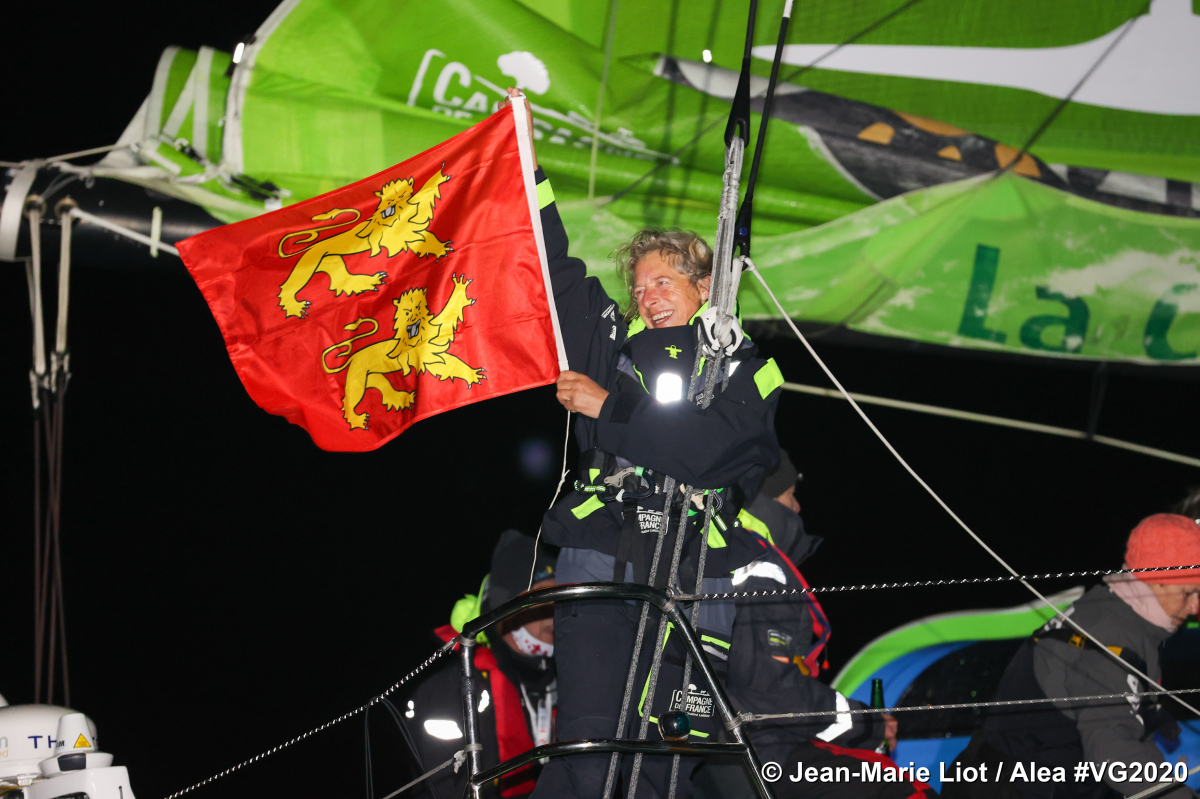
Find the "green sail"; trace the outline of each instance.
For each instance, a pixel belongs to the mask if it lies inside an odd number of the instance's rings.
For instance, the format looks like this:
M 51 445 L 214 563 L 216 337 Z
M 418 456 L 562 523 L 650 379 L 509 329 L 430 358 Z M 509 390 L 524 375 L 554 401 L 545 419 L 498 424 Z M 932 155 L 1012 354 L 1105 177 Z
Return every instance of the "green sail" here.
M 1094 358 L 1191 365 L 1199 348 L 1200 188 L 1188 182 L 1200 174 L 1199 97 L 1146 45 L 1200 25 L 1189 0 L 1155 0 L 1145 15 L 1143 2 L 1048 3 L 1019 0 L 974 5 L 870 1 L 798 3 L 784 58 L 801 65 L 879 23 L 810 71 L 787 65 L 777 99 L 755 201 L 754 258 L 793 318 L 925 342 L 1064 358 Z M 607 0 L 463 0 L 443 7 L 375 0 L 287 0 L 263 24 L 228 77 L 228 56 L 210 52 L 208 109 L 223 90 L 223 116 L 205 113 L 205 151 L 198 160 L 183 147 L 195 109 L 172 131 L 165 122 L 198 96 L 186 90 L 198 56 L 177 50 L 160 67 L 144 124 L 157 149 L 139 151 L 143 164 L 174 162 L 182 173 L 165 180 L 170 190 L 229 220 L 305 199 L 373 174 L 449 138 L 490 114 L 508 86 L 523 87 L 535 107 L 538 160 L 552 180 L 575 249 L 618 296 L 607 255 L 633 231 L 645 225 L 682 226 L 713 235 L 723 167 L 723 133 L 737 72 L 745 29 L 744 8 L 721 2 L 619 4 L 606 75 Z M 1019 162 L 1018 149 L 1078 80 L 1067 67 L 1052 85 L 1030 63 L 1083 63 L 1124 33 L 1124 38 L 1073 101 Z M 756 73 L 769 68 L 782 0 L 763 0 L 756 35 Z M 740 300 L 748 318 L 776 315 L 759 288 L 747 279 Z M 1000 74 L 988 66 L 998 53 L 1023 69 Z M 1144 82 L 1138 58 L 1153 67 L 1154 82 Z M 1194 49 L 1162 57 L 1190 63 Z M 760 96 L 766 81 L 759 75 L 751 91 Z

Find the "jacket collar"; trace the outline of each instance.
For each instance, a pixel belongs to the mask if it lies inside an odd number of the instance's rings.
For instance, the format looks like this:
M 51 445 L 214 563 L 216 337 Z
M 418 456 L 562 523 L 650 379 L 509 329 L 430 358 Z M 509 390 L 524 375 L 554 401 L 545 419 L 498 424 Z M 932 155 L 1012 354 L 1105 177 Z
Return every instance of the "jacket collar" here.
M 647 329 L 647 327 L 643 319 L 638 315 L 629 323 L 627 333 L 627 339 Z M 701 314 L 709 308 L 709 303 L 705 301 L 687 322 L 690 325 L 694 324 Z

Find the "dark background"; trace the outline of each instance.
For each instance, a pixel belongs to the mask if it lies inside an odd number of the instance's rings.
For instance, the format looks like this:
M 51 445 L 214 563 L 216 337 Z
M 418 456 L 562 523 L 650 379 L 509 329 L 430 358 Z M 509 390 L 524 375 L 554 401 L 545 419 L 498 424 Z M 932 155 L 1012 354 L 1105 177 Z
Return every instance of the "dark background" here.
M 319 452 L 303 431 L 257 409 L 237 380 L 212 317 L 180 262 L 166 257 L 152 269 L 80 267 L 72 278 L 72 379 L 67 397 L 63 513 L 64 564 L 73 705 L 96 719 L 106 749 L 127 767 L 141 799 L 165 796 L 352 709 L 393 683 L 433 650 L 432 628 L 446 621 L 454 599 L 479 586 L 497 533 L 510 525 L 532 533 L 555 488 L 565 415 L 548 388 L 490 401 L 422 422 L 378 452 L 356 455 Z M 1128 530 L 1143 516 L 1167 509 L 1200 479 L 1197 469 L 1089 443 L 885 409 L 868 411 L 911 463 L 985 540 L 1024 573 L 1117 567 Z M 10 22 L 0 73 L 7 75 L 0 160 L 42 157 L 114 142 L 148 91 L 159 53 L 170 44 L 228 49 L 271 13 L 273 1 L 165 8 L 157 3 L 25 5 Z M 844 402 L 786 393 L 780 405 L 779 436 L 806 477 L 798 490 L 809 529 L 827 542 L 803 570 L 814 585 L 993 575 L 1001 570 L 911 481 Z M 1043 360 L 987 359 L 906 345 L 881 349 L 830 337 L 816 345 L 850 390 L 1077 428 L 1086 427 L 1092 372 Z M 13 704 L 32 700 L 32 430 L 28 382 L 30 330 L 24 272 L 18 265 L 0 264 L 0 327 L 6 347 L 0 378 L 0 526 L 1 692 Z M 362 796 L 362 721 L 358 716 L 195 794 Z M 835 594 L 821 600 L 835 627 L 829 653 L 835 673 L 863 644 L 898 625 L 935 612 L 1016 604 L 1030 599 L 1018 586 L 995 586 Z M 1200 384 L 1156 371 L 1134 370 L 1112 376 L 1098 429 L 1104 434 L 1193 455 L 1200 454 L 1195 423 Z M 406 768 L 401 741 L 380 720 L 373 725 L 379 791 L 397 788 Z M 760 331 L 760 341 L 793 382 L 827 384 L 796 342 Z M 1041 588 L 1058 590 L 1081 581 L 1048 581 Z

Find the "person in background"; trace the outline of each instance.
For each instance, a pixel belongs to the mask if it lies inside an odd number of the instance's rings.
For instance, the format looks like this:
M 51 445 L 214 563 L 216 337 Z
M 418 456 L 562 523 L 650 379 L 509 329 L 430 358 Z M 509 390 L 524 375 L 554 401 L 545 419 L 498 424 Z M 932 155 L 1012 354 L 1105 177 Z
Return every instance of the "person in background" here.
M 474 655 L 482 765 L 485 769 L 553 740 L 557 688 L 554 658 L 554 621 L 552 604 L 526 610 L 480 636 Z M 407 737 L 417 759 L 420 774 L 448 760 L 465 745 L 461 689 L 461 666 L 459 657 L 446 656 L 439 667 L 423 680 L 401 707 Z M 532 589 L 554 586 L 556 552 L 540 543 L 535 554 L 534 539 L 513 529 L 503 532 L 493 552 L 490 573 L 485 577 L 478 595 L 467 595 L 455 604 L 449 624 L 434 631 L 440 640 L 449 641 L 458 635 L 465 623 L 526 591 L 532 572 Z M 415 789 L 415 796 L 455 799 L 464 795 L 468 770 L 446 768 Z M 498 787 L 501 795 L 509 799 L 531 793 L 539 766 L 535 764 L 507 775 Z
M 797 482 L 803 479 L 786 451 L 781 449 L 779 461 L 766 475 L 757 495 L 741 511 L 738 518 L 744 526 L 777 547 L 797 566 L 812 556 L 823 541 L 821 537 L 809 535 L 805 530 L 800 514 L 801 508 L 796 495 Z
M 742 712 L 765 713 L 863 710 L 865 706 L 816 679 L 821 670 L 820 655 L 830 633 L 829 622 L 813 593 L 737 598 L 732 647 L 728 656 L 727 689 L 736 707 Z M 816 717 L 763 721 L 750 724 L 747 729 L 761 761 L 821 767 L 846 767 L 857 776 L 862 762 L 879 760 L 889 768 L 895 765 L 874 751 L 886 741 L 889 751 L 896 746 L 896 720 L 888 714 L 841 714 Z M 734 591 L 766 593 L 810 587 L 779 541 L 783 540 L 804 560 L 822 540 L 804 533 L 794 489 L 799 474 L 785 451 L 778 465 L 766 475 L 760 494 L 739 517 L 747 528 L 764 537 L 764 555 L 733 574 Z M 698 770 L 695 778 L 697 799 L 754 794 L 741 762 L 711 761 Z M 890 783 L 863 783 L 856 781 L 835 785 L 821 785 L 818 792 L 824 797 L 863 797 L 867 799 L 904 799 L 933 791 L 925 784 L 906 780 Z M 772 787 L 778 797 L 815 797 L 812 785 L 783 780 Z
M 1200 487 L 1196 487 L 1191 489 L 1188 495 L 1175 506 L 1174 512 L 1192 519 L 1200 523 Z
M 1025 642 L 1004 672 L 994 700 L 1064 698 L 1049 704 L 988 709 L 981 727 L 957 761 L 961 767 L 988 765 L 993 775 L 999 762 L 1007 763 L 1005 776 L 1016 761 L 1065 770 L 1066 782 L 1002 781 L 946 783 L 942 794 L 949 799 L 1098 799 L 1114 791 L 1128 797 L 1156 784 L 1157 779 L 1114 781 L 1107 770 L 1103 782 L 1092 777 L 1077 782 L 1073 771 L 1077 763 L 1163 764 L 1166 760 L 1154 740 L 1174 741 L 1181 732 L 1170 711 L 1153 696 L 1072 702 L 1069 697 L 1158 691 L 1161 678 L 1160 647 L 1200 607 L 1200 569 L 1124 573 L 1110 575 L 1078 599 L 1065 614 L 1104 645 L 1102 649 L 1056 615 Z M 1141 521 L 1128 537 L 1124 569 L 1200 565 L 1200 527 L 1194 519 L 1178 514 L 1156 514 Z M 1180 786 L 1158 795 L 1167 799 L 1189 799 L 1195 795 L 1187 786 Z M 1134 675 L 1129 665 L 1153 679 L 1152 685 Z

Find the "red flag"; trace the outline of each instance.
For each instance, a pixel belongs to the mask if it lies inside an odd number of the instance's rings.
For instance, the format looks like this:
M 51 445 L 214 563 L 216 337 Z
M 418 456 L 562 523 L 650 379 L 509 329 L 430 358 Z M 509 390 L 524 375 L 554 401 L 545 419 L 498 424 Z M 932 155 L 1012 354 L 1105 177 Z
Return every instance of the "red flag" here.
M 554 382 L 561 367 L 556 318 L 545 259 L 523 103 L 517 103 L 422 154 L 355 184 L 256 218 L 210 230 L 178 243 L 180 254 L 215 315 L 233 364 L 249 394 L 263 409 L 304 427 L 321 449 L 364 452 L 381 446 L 419 419 L 472 402 Z

